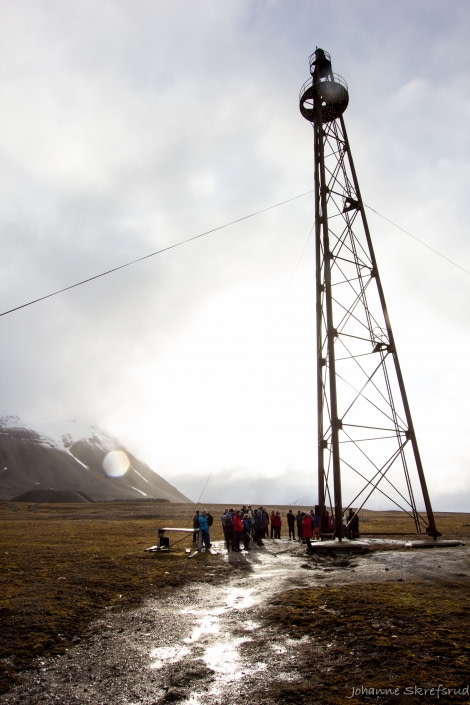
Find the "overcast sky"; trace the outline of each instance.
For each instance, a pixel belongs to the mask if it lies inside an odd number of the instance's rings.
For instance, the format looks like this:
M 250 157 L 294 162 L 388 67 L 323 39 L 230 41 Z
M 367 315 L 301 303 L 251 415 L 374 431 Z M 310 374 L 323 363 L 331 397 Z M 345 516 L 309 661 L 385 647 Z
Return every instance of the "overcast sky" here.
M 469 510 L 470 246 L 469 236 L 470 6 L 467 0 L 397 0 L 393 3 L 364 0 L 147 0 L 1 1 L 0 44 L 0 289 L 1 313 L 313 189 L 312 127 L 300 116 L 297 93 L 309 74 L 308 58 L 318 45 L 330 52 L 334 68 L 349 84 L 350 101 L 345 120 L 368 216 L 434 510 Z M 212 502 L 312 503 L 316 500 L 316 464 L 313 197 L 308 195 L 0 318 L 0 408 L 30 421 L 78 418 L 107 430 L 191 499 Z

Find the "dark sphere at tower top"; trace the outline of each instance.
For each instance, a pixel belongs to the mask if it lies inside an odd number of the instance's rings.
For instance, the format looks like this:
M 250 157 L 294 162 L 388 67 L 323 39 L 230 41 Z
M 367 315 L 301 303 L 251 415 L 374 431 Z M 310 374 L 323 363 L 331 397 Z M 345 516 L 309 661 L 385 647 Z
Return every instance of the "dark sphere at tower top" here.
M 332 74 L 332 80 L 322 80 L 315 82 L 315 79 L 308 80 L 302 87 L 300 94 L 300 111 L 304 118 L 311 122 L 315 122 L 316 117 L 316 101 L 321 100 L 321 115 L 322 123 L 329 122 L 341 116 L 346 109 L 349 101 L 348 89 L 345 81 L 338 75 Z

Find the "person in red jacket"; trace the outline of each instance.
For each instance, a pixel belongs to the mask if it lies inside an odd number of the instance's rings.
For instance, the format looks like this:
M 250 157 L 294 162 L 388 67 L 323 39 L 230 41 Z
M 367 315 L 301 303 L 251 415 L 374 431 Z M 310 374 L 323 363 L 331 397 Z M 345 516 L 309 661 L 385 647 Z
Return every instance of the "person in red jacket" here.
M 306 540 L 307 546 L 307 552 L 310 553 L 312 549 L 311 548 L 311 539 L 313 535 L 313 523 L 311 514 L 307 513 L 303 515 L 302 524 L 302 536 L 303 540 Z
M 282 522 L 279 510 L 272 516 L 271 521 L 273 527 L 274 524 L 274 538 L 276 539 L 280 539 L 281 537 L 281 528 Z
M 270 536 L 272 540 L 275 536 L 275 519 L 276 519 L 274 510 L 272 510 L 270 517 Z
M 233 534 L 234 536 L 233 551 L 240 551 L 240 542 L 243 537 L 244 529 L 243 518 L 242 520 L 240 509 L 233 515 Z

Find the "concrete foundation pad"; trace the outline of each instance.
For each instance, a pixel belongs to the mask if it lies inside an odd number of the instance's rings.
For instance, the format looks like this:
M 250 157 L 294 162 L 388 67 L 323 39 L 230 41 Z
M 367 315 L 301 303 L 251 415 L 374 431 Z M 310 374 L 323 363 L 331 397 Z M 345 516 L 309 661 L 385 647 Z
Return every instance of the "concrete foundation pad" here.
M 461 546 L 465 545 L 465 542 L 458 540 L 441 540 L 433 541 L 427 540 L 429 541 L 408 541 L 404 543 L 405 547 L 410 548 L 439 548 Z

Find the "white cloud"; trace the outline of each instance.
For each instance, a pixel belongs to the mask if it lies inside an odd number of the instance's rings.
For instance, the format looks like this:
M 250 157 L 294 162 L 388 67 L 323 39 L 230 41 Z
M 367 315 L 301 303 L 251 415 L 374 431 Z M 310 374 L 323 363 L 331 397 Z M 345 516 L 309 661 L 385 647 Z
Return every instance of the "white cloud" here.
M 308 75 L 308 57 L 318 43 L 331 52 L 334 70 L 347 78 L 351 102 L 345 117 L 364 201 L 448 257 L 470 269 L 467 229 L 469 74 L 468 35 L 470 11 L 466 2 L 343 2 L 185 2 L 115 0 L 106 4 L 25 3 L 5 5 L 0 33 L 0 165 L 2 254 L 0 289 L 3 311 L 308 190 L 314 185 L 311 128 L 298 113 L 297 92 Z M 239 468 L 220 489 L 222 495 L 250 481 L 254 491 L 287 501 L 308 493 L 315 476 L 314 269 L 312 240 L 307 240 L 313 219 L 313 201 L 307 197 L 1 318 L 2 406 L 39 417 L 82 416 L 118 435 L 173 483 L 187 472 L 195 489 L 211 471 L 215 479 L 228 468 Z M 430 486 L 435 503 L 450 501 L 442 486 L 443 467 L 462 489 L 468 475 L 468 420 L 462 403 L 468 394 L 468 276 L 371 212 L 369 220 Z M 217 483 L 209 486 L 217 500 Z

